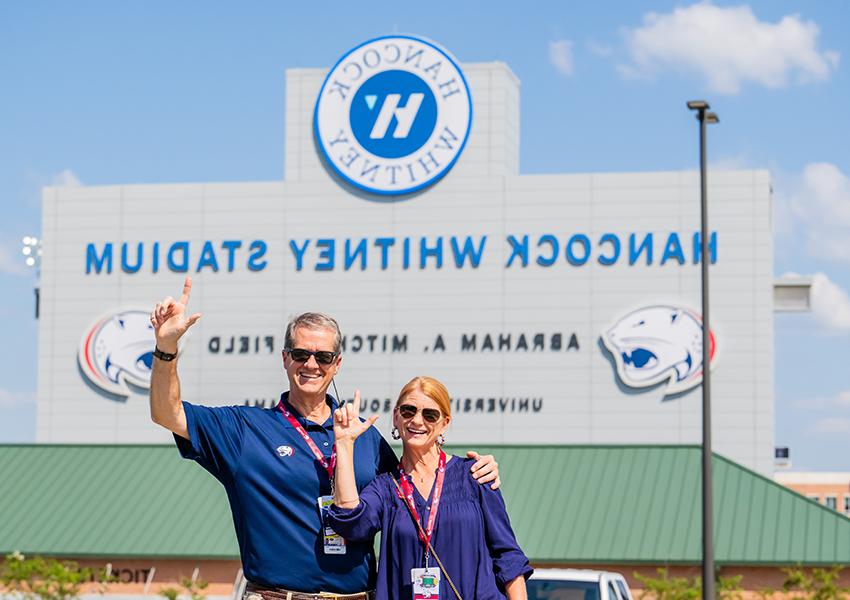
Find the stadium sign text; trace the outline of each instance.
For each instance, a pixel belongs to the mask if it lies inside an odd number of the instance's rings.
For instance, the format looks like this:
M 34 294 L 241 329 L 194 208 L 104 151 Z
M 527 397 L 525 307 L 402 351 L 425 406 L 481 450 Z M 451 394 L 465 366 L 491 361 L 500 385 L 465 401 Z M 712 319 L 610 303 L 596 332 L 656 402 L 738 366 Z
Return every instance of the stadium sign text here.
M 427 237 L 321 238 L 290 239 L 285 256 L 289 267 L 297 271 L 365 271 L 369 269 L 387 270 L 393 265 L 409 270 L 478 268 L 484 259 L 491 240 L 488 236 L 448 235 Z M 700 264 L 700 233 L 682 234 L 674 231 L 619 234 L 609 232 L 596 235 L 577 233 L 559 236 L 554 234 L 509 234 L 503 240 L 500 254 L 505 269 L 533 267 L 544 268 L 566 265 L 576 267 L 596 263 L 603 266 L 620 264 L 653 266 Z M 239 268 L 255 272 L 264 270 L 274 254 L 266 241 L 208 240 L 194 243 L 183 241 L 168 243 L 123 242 L 87 243 L 85 254 L 85 271 L 87 275 L 168 271 L 176 273 L 233 272 Z M 710 260 L 713 265 L 717 261 L 718 245 L 717 232 L 712 232 L 709 241 Z

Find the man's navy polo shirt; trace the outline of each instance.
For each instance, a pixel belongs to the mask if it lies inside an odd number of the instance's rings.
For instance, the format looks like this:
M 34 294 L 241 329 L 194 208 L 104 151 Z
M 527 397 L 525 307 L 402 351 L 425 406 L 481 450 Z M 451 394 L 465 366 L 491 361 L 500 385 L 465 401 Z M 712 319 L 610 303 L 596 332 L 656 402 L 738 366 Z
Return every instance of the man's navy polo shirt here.
M 354 593 L 374 588 L 375 561 L 372 542 L 348 543 L 346 555 L 324 555 L 322 529 L 317 498 L 331 493 L 328 475 L 303 439 L 276 407 L 269 409 L 243 406 L 205 407 L 183 402 L 190 440 L 174 435 L 182 457 L 197 461 L 224 485 L 231 506 L 245 577 L 258 585 L 308 592 Z M 375 428 L 370 428 L 355 442 L 354 459 L 357 484 L 360 490 L 380 473 L 391 470 L 399 463 L 394 452 Z M 326 457 L 330 457 L 334 441 L 332 416 L 321 426 L 302 417 L 287 403 L 285 393 L 281 399 Z M 336 402 L 328 395 L 328 403 L 333 407 Z

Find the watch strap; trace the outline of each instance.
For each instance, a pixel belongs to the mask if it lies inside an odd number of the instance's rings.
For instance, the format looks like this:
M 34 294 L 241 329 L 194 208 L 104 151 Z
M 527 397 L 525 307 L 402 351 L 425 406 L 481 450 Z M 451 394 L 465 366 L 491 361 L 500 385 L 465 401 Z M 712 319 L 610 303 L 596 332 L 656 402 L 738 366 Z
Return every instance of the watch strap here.
M 158 348 L 155 347 L 155 349 L 153 352 L 153 356 L 161 360 L 169 362 L 174 360 L 177 356 L 177 353 L 167 353 L 162 351 Z

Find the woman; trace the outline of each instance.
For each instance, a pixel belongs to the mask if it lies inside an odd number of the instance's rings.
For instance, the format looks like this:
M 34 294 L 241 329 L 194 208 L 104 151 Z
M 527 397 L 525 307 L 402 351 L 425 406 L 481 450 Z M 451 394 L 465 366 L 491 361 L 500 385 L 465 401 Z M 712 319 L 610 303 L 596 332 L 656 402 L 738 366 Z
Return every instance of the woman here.
M 444 385 L 431 377 L 416 377 L 401 389 L 393 414 L 393 438 L 403 440 L 403 455 L 398 469 L 378 476 L 358 494 L 354 476 L 353 449 L 355 440 L 374 423 L 377 417 L 362 421 L 359 417 L 359 393 L 354 402 L 335 411 L 334 428 L 337 451 L 334 504 L 329 511 L 329 524 L 339 535 L 352 540 L 365 540 L 382 531 L 376 600 L 399 600 L 426 598 L 477 600 L 501 599 L 526 600 L 525 579 L 532 571 L 513 534 L 501 494 L 477 483 L 469 473 L 469 460 L 455 456 L 446 456 L 442 449 L 444 434 L 451 420 L 449 395 Z

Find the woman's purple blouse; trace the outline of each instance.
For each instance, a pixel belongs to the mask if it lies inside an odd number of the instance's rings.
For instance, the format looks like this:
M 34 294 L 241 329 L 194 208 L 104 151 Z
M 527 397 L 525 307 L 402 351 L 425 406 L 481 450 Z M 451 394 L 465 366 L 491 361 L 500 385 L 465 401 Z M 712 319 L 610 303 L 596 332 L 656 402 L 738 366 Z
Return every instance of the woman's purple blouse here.
M 520 576 L 528 577 L 533 571 L 515 538 L 501 493 L 490 489 L 489 484 L 481 485 L 473 478 L 469 470 L 474 460 L 453 457 L 447 464 L 443 489 L 431 543 L 464 600 L 505 599 L 505 584 Z M 399 475 L 398 470 L 380 475 L 360 492 L 360 503 L 355 509 L 329 508 L 329 522 L 336 532 L 349 540 L 366 540 L 381 532 L 380 553 L 376 586 L 376 600 L 393 600 L 412 599 L 411 569 L 425 566 L 425 550 L 412 517 L 393 482 Z M 414 500 L 424 530 L 427 525 L 433 490 L 425 500 L 414 487 Z M 441 574 L 440 598 L 448 600 L 456 598 L 445 576 Z M 428 566 L 439 568 L 432 555 Z

